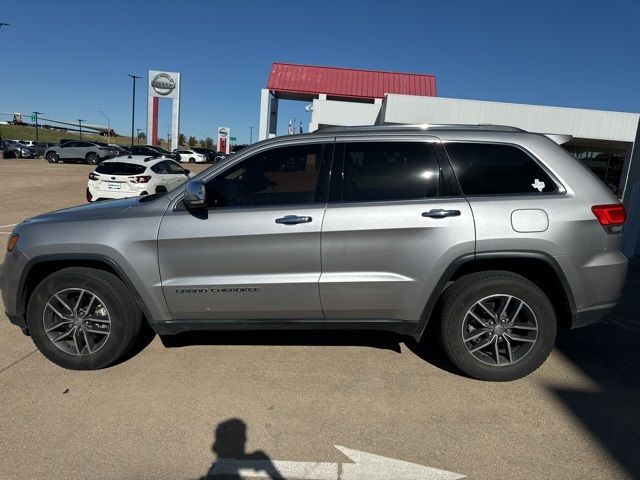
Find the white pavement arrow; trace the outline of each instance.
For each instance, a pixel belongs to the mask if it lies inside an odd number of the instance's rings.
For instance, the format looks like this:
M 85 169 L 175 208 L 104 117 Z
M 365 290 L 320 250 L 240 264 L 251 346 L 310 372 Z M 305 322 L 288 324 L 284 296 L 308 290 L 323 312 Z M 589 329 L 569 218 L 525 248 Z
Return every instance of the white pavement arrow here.
M 225 475 L 233 475 L 242 478 L 296 479 L 301 480 L 455 480 L 465 478 L 464 475 L 391 458 L 350 449 L 338 445 L 334 446 L 354 463 L 305 462 L 240 459 L 218 459 L 208 473 L 209 478 Z
M 465 478 L 465 476 L 455 473 L 391 458 L 350 449 L 338 445 L 334 446 L 355 463 L 343 463 L 340 480 L 387 480 L 391 479 L 404 480 L 453 480 Z

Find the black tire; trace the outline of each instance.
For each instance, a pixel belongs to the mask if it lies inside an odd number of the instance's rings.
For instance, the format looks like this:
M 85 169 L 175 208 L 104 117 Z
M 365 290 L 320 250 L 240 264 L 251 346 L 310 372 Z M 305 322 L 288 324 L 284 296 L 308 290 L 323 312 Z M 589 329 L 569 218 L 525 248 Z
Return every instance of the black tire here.
M 160 185 L 156 187 L 156 193 L 158 193 L 167 192 L 167 188 L 164 186 Z
M 91 152 L 86 155 L 86 162 L 91 165 L 96 165 L 100 162 L 100 158 L 96 153 L 92 152 Z
M 445 291 L 442 300 L 440 324 L 440 341 L 444 351 L 452 362 L 465 374 L 476 379 L 488 381 L 508 381 L 522 378 L 537 369 L 549 355 L 554 345 L 557 333 L 557 323 L 554 308 L 545 294 L 538 286 L 521 276 L 510 272 L 502 271 L 486 271 L 463 276 Z M 538 332 L 531 332 L 513 327 L 516 332 L 502 329 L 497 331 L 500 321 L 493 322 L 497 325 L 471 330 L 475 321 L 468 313 L 481 300 L 491 302 L 495 299 L 506 298 L 499 295 L 516 298 L 511 308 L 516 309 L 518 300 L 524 301 L 524 306 L 513 317 L 533 319 L 531 323 L 525 323 L 521 325 L 535 325 Z M 494 338 L 496 342 L 474 354 L 470 352 Z M 463 335 L 469 338 L 487 329 L 485 336 L 469 341 L 464 342 Z M 525 343 L 518 343 L 513 337 L 515 333 L 519 337 L 536 338 Z M 491 320 L 488 314 L 483 321 Z M 519 348 L 522 357 L 517 358 Z M 516 361 L 508 363 L 509 358 Z M 510 324 L 508 319 L 504 327 Z M 493 353 L 497 347 L 499 353 Z M 485 350 L 490 353 L 485 356 Z M 495 300 L 497 306 L 499 300 Z M 497 364 L 489 364 L 493 361 Z M 501 348 L 504 356 L 500 353 Z
M 193 158 L 189 158 L 189 163 L 194 163 L 196 162 L 195 158 L 191 157 Z
M 14 158 L 20 158 L 22 157 L 21 152 L 20 150 L 14 150 Z
M 45 157 L 48 162 L 54 164 L 54 163 L 58 163 L 60 160 L 58 154 L 55 152 L 48 152 Z
M 27 311 L 27 323 L 33 342 L 46 358 L 62 367 L 75 370 L 91 370 L 104 368 L 118 361 L 132 346 L 140 333 L 142 322 L 142 314 L 134 298 L 120 279 L 111 273 L 97 269 L 81 267 L 70 267 L 58 271 L 45 278 L 35 289 L 29 300 Z M 65 351 L 54 344 L 45 330 L 45 319 L 53 318 L 52 323 L 62 323 L 47 306 L 47 302 L 66 289 L 82 289 L 99 298 L 91 304 L 95 309 L 103 305 L 110 319 L 110 332 L 101 345 L 96 348 L 94 352 L 77 355 Z M 84 333 L 79 330 L 84 327 L 78 326 L 78 333 Z M 94 335 L 95 340 L 103 337 Z M 80 344 L 83 338 L 78 335 Z M 66 326 L 60 332 L 65 333 Z M 99 342 L 95 342 L 93 346 L 97 346 Z M 82 352 L 87 347 L 83 346 Z M 95 313 L 87 315 L 95 316 Z

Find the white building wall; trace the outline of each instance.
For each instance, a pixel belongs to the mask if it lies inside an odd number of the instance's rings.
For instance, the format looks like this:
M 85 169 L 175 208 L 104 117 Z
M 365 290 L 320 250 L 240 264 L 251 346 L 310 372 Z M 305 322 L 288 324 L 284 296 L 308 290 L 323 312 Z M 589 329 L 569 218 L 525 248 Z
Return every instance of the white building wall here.
M 310 131 L 317 129 L 318 125 L 349 126 L 372 125 L 376 124 L 381 108 L 381 103 L 372 104 L 368 103 L 349 102 L 320 99 L 314 99 L 312 106 L 312 116 L 310 126 Z
M 514 126 L 531 132 L 565 134 L 581 138 L 589 138 L 604 140 L 634 142 L 640 114 L 581 109 L 506 103 L 433 97 L 429 97 L 389 94 L 385 100 L 380 123 L 419 124 L 427 123 L 454 124 L 490 124 Z

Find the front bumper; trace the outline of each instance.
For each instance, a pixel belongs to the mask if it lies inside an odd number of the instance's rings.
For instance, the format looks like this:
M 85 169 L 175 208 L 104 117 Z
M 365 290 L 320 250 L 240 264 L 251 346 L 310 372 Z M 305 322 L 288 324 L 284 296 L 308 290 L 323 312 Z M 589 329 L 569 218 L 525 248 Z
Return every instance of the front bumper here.
M 4 262 L 0 267 L 0 292 L 5 312 L 11 322 L 26 331 L 26 317 L 24 307 L 18 298 L 21 280 L 21 275 L 29 259 L 23 254 L 15 251 L 6 254 Z
M 578 328 L 603 321 L 611 314 L 617 305 L 617 302 L 589 308 L 575 312 L 571 328 Z

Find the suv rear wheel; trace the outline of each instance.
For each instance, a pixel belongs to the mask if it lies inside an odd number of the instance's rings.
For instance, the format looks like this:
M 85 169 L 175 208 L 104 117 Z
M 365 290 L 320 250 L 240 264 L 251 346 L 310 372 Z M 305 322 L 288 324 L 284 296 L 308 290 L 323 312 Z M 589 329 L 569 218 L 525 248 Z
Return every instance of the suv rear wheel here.
M 55 152 L 48 152 L 46 155 L 46 160 L 50 163 L 58 163 L 59 161 L 59 157 L 57 153 Z
M 88 164 L 95 165 L 99 163 L 100 159 L 100 157 L 95 153 L 91 152 L 87 154 L 86 159 L 86 160 Z
M 518 274 L 502 271 L 487 271 L 463 276 L 446 291 L 442 300 L 442 313 L 440 327 L 440 338 L 444 350 L 452 362 L 467 375 L 480 380 L 507 381 L 524 377 L 539 367 L 549 355 L 554 345 L 557 329 L 555 312 L 547 296 L 533 283 Z
M 63 269 L 48 276 L 36 287 L 29 301 L 27 312 L 28 327 L 35 345 L 51 361 L 65 368 L 80 370 L 100 369 L 113 364 L 129 350 L 138 336 L 141 328 L 142 318 L 141 312 L 134 299 L 123 283 L 115 275 L 98 269 L 79 267 Z

